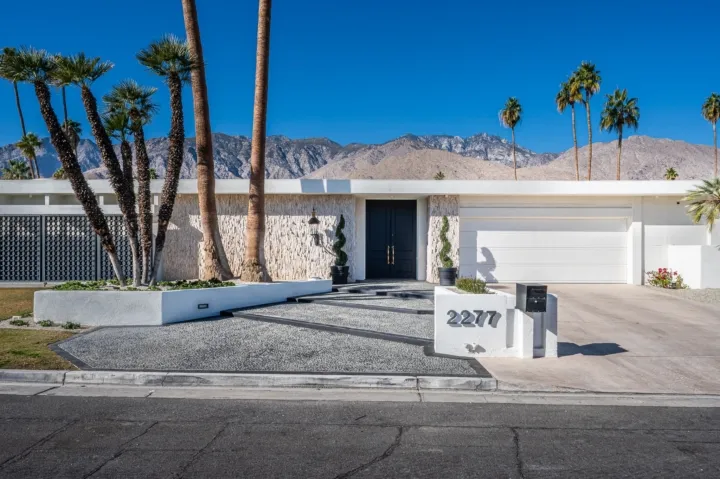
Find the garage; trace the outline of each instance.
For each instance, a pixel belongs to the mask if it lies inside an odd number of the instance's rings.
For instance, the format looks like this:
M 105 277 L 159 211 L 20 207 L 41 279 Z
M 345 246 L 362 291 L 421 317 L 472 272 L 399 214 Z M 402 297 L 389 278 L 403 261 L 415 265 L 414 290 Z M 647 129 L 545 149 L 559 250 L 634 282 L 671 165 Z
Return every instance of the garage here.
M 476 277 L 489 282 L 593 283 L 626 283 L 628 276 L 628 230 L 632 207 L 609 207 L 533 206 L 459 207 L 459 235 L 460 257 L 459 274 L 463 277 Z

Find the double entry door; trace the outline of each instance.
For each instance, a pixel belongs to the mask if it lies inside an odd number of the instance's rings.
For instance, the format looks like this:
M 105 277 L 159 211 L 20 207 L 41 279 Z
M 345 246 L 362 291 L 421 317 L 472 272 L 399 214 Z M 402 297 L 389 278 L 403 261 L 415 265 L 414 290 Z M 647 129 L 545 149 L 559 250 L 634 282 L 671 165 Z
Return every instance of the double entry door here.
M 366 200 L 366 279 L 416 279 L 416 267 L 417 263 L 416 250 L 416 214 L 417 202 L 413 200 Z

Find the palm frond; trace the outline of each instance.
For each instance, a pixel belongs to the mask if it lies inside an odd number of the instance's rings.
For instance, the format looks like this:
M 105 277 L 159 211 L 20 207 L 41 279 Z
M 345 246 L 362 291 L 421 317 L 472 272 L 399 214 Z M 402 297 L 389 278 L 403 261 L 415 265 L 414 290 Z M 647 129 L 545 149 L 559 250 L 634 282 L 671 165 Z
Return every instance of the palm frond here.
M 617 131 L 621 131 L 627 128 L 635 130 L 639 127 L 640 111 L 637 102 L 637 98 L 632 98 L 628 99 L 626 89 L 617 89 L 611 94 L 606 95 L 606 102 L 603 110 L 601 114 L 600 125 L 601 129 L 610 132 Z
M 89 57 L 82 53 L 70 56 L 56 56 L 55 61 L 57 67 L 52 76 L 53 81 L 57 84 L 75 84 L 81 86 L 88 86 L 94 82 L 114 67 L 112 63 L 107 61 L 103 61 L 98 57 Z
M 585 101 L 589 101 L 590 98 L 599 91 L 602 80 L 600 75 L 600 71 L 596 68 L 595 64 L 583 61 L 574 75 L 579 87 L 585 94 Z
M 186 42 L 173 35 L 166 35 L 160 39 L 150 44 L 146 49 L 142 50 L 137 54 L 137 58 L 140 63 L 155 73 L 160 76 L 166 77 L 172 74 L 178 75 L 181 81 L 185 82 L 189 81 L 191 72 L 197 68 L 197 63 L 190 53 L 189 48 Z
M 39 50 L 32 47 L 23 47 L 18 50 L 13 50 L 13 52 L 9 57 L 4 51 L 4 58 L 2 68 L 2 76 L 17 82 L 48 82 L 57 67 L 55 62 L 55 58 L 44 50 Z
M 111 92 L 103 97 L 106 107 L 106 112 L 127 112 L 131 118 L 135 116 L 140 120 L 143 125 L 149 123 L 153 115 L 159 110 L 158 105 L 153 102 L 152 98 L 157 89 L 153 87 L 147 87 L 139 85 L 135 80 L 125 80 L 114 86 Z
M 506 102 L 505 106 L 499 113 L 499 117 L 501 124 L 505 127 L 514 129 L 521 121 L 522 113 L 522 107 L 519 101 L 516 97 L 510 97 Z
M 716 123 L 720 118 L 720 95 L 716 93 L 712 93 L 705 101 L 703 104 L 701 112 L 703 117 L 708 121 L 712 123 Z
M 707 225 L 709 231 L 712 232 L 715 221 L 720 218 L 720 178 L 714 178 L 709 180 L 703 180 L 702 184 L 698 186 L 693 190 L 689 191 L 683 201 L 688 202 L 687 213 L 696 225 L 704 221 Z
M 20 141 L 16 143 L 17 148 L 22 152 L 24 156 L 31 158 L 35 158 L 35 150 L 43 145 L 38 137 L 33 133 L 28 133 L 22 137 Z
M 113 110 L 104 114 L 103 119 L 103 123 L 106 130 L 111 137 L 118 140 L 125 141 L 130 133 L 130 117 L 126 111 L 118 110 Z

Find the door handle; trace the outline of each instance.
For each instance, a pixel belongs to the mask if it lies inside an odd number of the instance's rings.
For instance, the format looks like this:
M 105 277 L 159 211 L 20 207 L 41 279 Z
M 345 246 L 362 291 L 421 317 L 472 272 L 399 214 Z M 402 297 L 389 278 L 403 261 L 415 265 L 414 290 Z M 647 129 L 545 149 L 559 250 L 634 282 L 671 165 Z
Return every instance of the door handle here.
M 392 249 L 392 263 L 390 264 L 394 265 L 395 263 L 395 249 L 393 244 Z
M 391 264 L 390 261 L 390 247 L 388 244 L 387 249 L 387 263 L 388 265 Z

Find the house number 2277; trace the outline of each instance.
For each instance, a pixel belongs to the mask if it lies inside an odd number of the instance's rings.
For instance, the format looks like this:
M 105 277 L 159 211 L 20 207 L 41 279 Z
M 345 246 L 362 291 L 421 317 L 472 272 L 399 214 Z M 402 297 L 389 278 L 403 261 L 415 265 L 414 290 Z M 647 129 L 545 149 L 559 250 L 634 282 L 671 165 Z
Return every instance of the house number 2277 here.
M 455 310 L 450 310 L 446 313 L 449 317 L 447 324 L 456 325 L 483 325 L 483 316 L 487 314 L 488 325 L 492 326 L 492 322 L 499 313 L 496 311 L 472 310 L 474 311 L 463 310 L 458 314 Z

